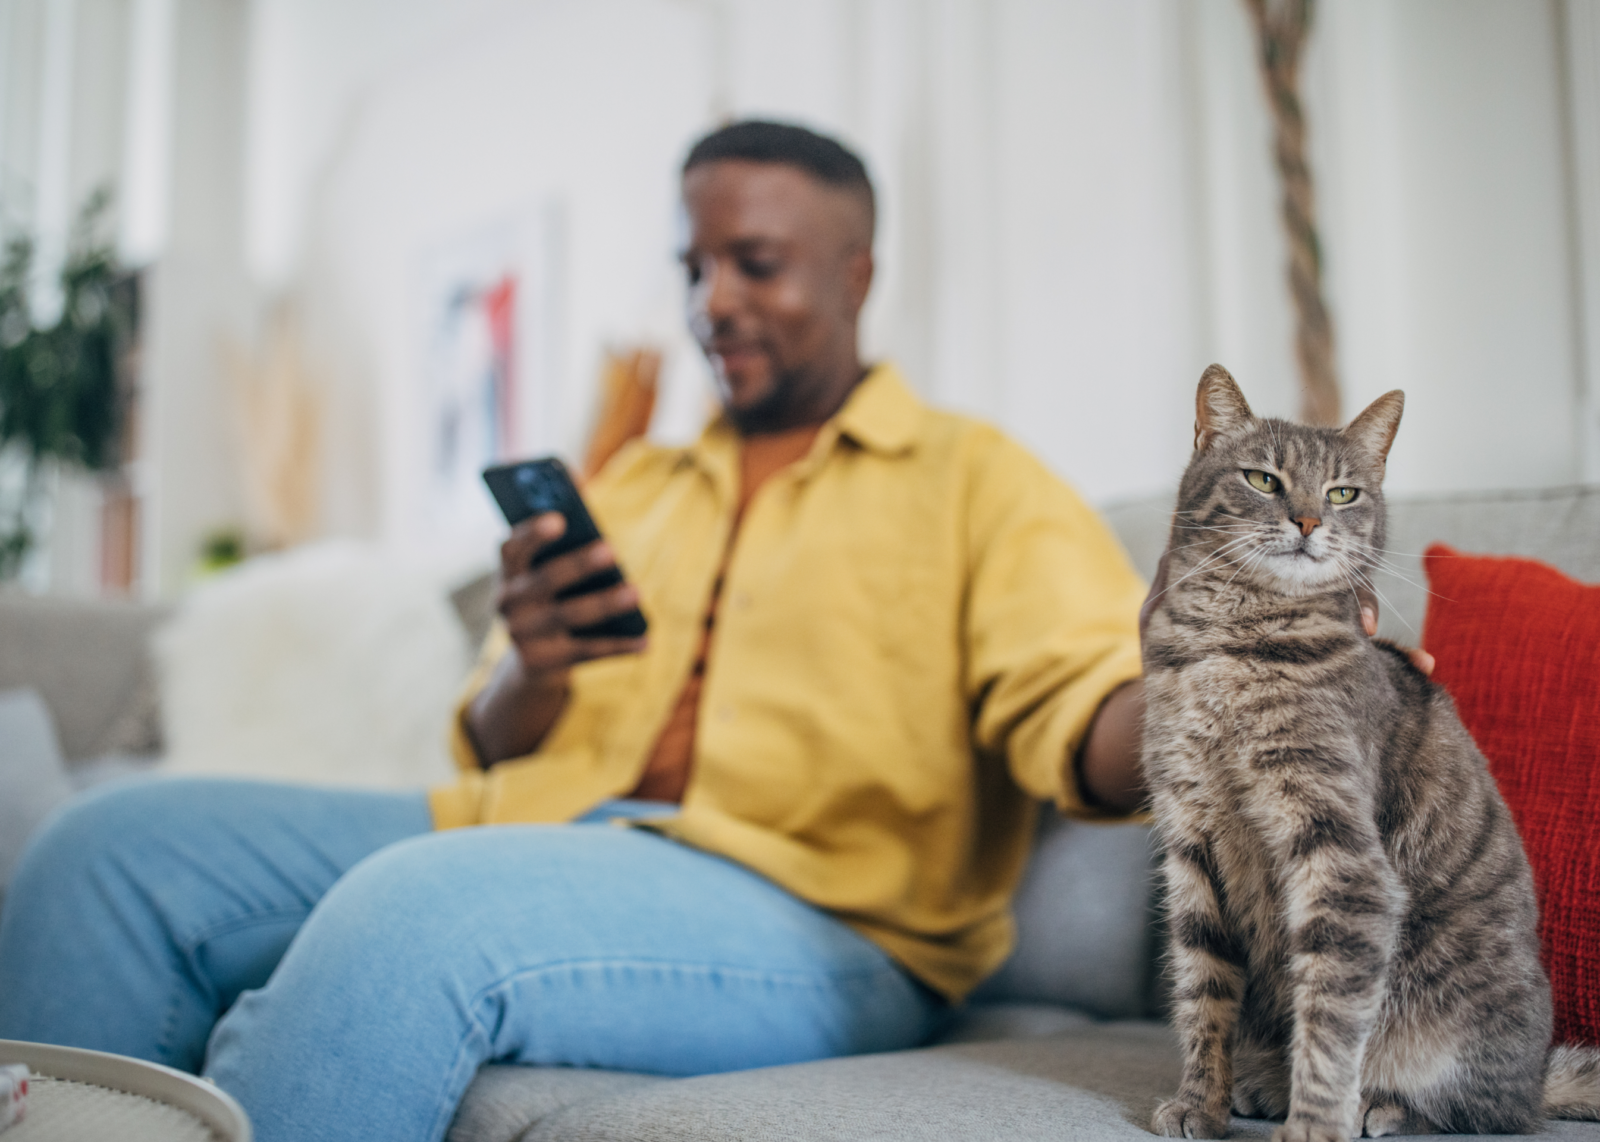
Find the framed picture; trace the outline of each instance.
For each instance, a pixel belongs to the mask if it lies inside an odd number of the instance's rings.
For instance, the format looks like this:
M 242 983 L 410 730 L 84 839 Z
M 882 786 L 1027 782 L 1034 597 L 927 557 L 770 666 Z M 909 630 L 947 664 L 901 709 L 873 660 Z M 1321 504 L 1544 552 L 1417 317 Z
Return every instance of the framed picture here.
M 419 260 L 420 340 L 409 416 L 404 417 L 406 445 L 399 452 L 411 493 L 398 521 L 414 545 L 459 550 L 462 557 L 491 548 L 505 527 L 479 477 L 486 466 L 552 449 L 557 435 L 552 420 L 560 338 L 556 288 L 562 217 L 555 203 L 542 203 L 460 233 L 427 249 Z

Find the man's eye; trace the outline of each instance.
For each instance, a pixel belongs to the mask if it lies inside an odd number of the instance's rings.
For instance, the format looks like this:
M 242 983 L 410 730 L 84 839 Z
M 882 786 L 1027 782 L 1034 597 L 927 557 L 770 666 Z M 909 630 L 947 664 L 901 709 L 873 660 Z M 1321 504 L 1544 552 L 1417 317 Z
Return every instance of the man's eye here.
M 740 264 L 741 272 L 746 276 L 753 279 L 764 280 L 772 277 L 779 271 L 780 265 L 776 261 L 764 259 L 741 259 Z
M 1345 505 L 1355 501 L 1359 494 L 1359 489 L 1346 486 L 1332 488 L 1328 494 L 1329 501 L 1335 505 Z
M 1244 474 L 1252 487 L 1265 494 L 1274 494 L 1280 485 L 1279 479 L 1270 473 L 1260 470 L 1244 470 Z

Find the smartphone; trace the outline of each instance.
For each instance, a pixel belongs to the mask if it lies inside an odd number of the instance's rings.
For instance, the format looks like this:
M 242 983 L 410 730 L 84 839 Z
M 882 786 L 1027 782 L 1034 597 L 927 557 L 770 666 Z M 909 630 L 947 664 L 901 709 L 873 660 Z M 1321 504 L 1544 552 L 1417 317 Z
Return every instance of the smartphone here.
M 542 513 L 559 512 L 567 522 L 564 535 L 539 550 L 530 563 L 533 567 L 602 538 L 566 466 L 555 456 L 488 468 L 481 473 L 490 491 L 511 526 Z M 647 631 L 647 621 L 638 607 L 630 611 L 572 631 L 576 637 L 642 637 Z M 582 579 L 557 593 L 557 599 L 566 599 L 613 587 L 625 581 L 619 569 L 612 566 Z

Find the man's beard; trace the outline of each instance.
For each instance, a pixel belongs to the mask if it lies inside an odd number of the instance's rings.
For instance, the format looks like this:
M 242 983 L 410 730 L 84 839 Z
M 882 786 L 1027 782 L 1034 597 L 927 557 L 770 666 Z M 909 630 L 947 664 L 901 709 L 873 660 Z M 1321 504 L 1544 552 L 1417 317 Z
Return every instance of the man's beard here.
M 747 436 L 779 433 L 805 424 L 805 375 L 803 369 L 789 369 L 773 373 L 773 382 L 766 393 L 751 406 L 740 409 L 725 405 L 728 418 L 741 435 Z

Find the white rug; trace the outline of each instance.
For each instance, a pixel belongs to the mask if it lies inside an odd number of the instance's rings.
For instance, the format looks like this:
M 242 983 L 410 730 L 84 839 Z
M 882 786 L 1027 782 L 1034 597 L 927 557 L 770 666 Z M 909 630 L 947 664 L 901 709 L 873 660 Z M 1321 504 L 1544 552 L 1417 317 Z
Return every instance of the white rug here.
M 454 698 L 470 663 L 466 637 L 437 576 L 404 565 L 384 550 L 350 541 L 332 541 L 256 558 L 199 586 L 155 640 L 167 745 L 166 772 L 254 777 L 332 785 L 405 789 L 449 780 L 446 732 Z

